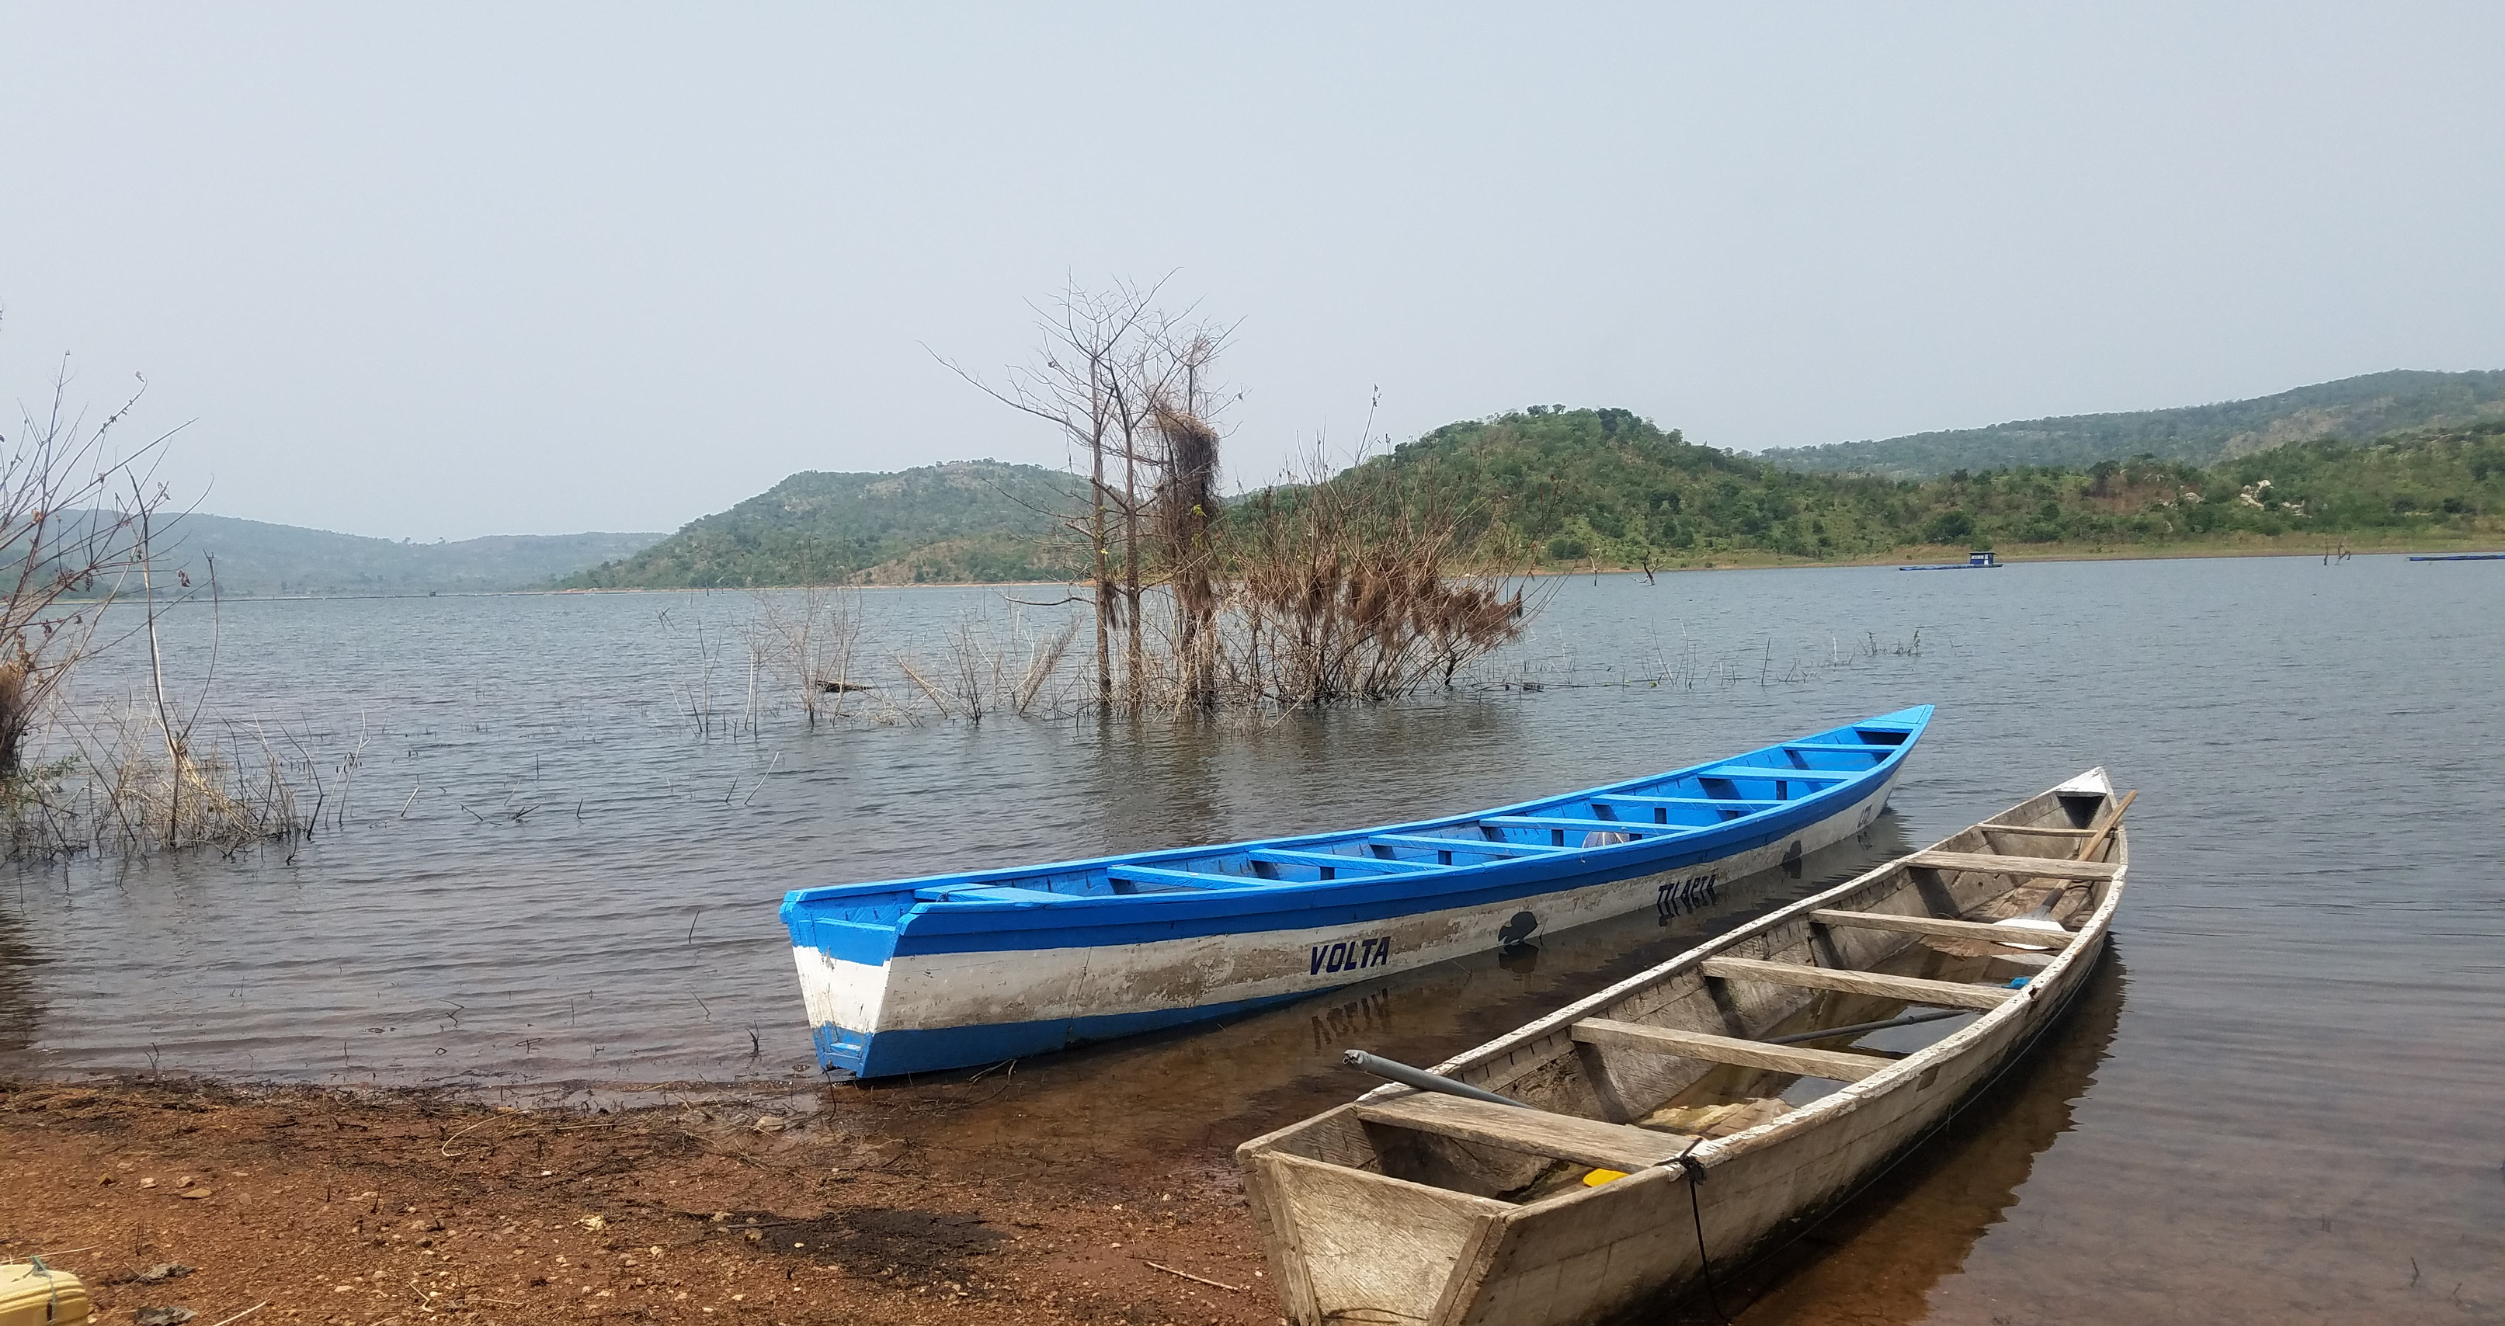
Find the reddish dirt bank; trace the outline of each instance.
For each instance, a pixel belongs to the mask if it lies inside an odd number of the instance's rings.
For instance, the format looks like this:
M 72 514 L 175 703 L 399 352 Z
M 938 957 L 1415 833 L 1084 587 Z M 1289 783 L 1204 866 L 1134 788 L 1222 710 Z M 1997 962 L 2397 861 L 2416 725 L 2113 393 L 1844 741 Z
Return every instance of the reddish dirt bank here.
M 188 1307 L 207 1326 L 266 1302 L 245 1321 L 401 1326 L 446 1317 L 482 1322 L 580 1320 L 793 1323 L 977 1322 L 1272 1323 L 1280 1319 L 1242 1192 L 1222 1155 L 1159 1165 L 997 1167 L 986 1153 L 892 1135 L 843 1100 L 803 1118 L 718 1103 L 589 1114 L 504 1110 L 419 1096 L 360 1098 L 309 1090 L 246 1091 L 198 1083 L 0 1083 L 0 1259 L 39 1254 L 89 1281 L 102 1322 L 130 1323 L 143 1307 Z

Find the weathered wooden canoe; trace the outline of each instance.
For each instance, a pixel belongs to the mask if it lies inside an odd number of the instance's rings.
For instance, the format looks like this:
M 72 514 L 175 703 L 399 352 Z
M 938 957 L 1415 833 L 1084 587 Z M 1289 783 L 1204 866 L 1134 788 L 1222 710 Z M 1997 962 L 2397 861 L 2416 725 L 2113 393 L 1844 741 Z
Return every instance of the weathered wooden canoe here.
M 1238 1154 L 1282 1297 L 1294 1322 L 1523 1326 L 1600 1321 L 1695 1282 L 1704 1263 L 1731 1268 L 1785 1239 L 1931 1131 L 1955 1105 L 2023 1053 L 2087 982 L 2122 896 L 2127 853 L 2110 782 L 2096 769 L 1941 842 L 1778 911 L 1438 1067 L 1437 1074 L 1517 1102 L 1509 1105 L 1393 1085 L 1240 1147 Z M 1866 1036 L 1919 1038 L 1942 1027 L 1954 1029 L 1902 1057 L 1854 1046 Z M 1924 1032 L 1855 1030 L 1911 1008 L 1941 1010 Z
M 1470 815 L 1369 829 L 954 875 L 793 891 L 783 904 L 818 1056 L 828 1072 L 870 1077 L 982 1064 L 1259 1008 L 1648 907 L 1669 913 L 1733 878 L 1773 868 L 1860 832 L 1880 813 L 1932 711 L 1921 705 L 1687 769 Z

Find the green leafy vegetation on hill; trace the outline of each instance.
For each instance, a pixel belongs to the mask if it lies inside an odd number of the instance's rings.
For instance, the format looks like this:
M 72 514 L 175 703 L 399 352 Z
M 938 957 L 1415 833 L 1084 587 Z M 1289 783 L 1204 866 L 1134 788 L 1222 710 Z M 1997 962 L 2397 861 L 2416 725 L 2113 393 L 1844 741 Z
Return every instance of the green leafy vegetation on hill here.
M 833 583 L 856 579 L 923 582 L 1059 579 L 1070 573 L 1067 554 L 1046 537 L 1054 528 L 1053 512 L 1074 508 L 1085 481 L 1040 467 L 981 460 L 926 466 L 893 473 L 801 472 L 724 512 L 700 518 L 650 548 L 574 575 L 568 586 L 598 588 L 701 588 Z
M 1823 472 L 1859 472 L 1899 478 L 2022 466 L 2083 467 L 2140 455 L 2203 466 L 2292 443 L 2332 437 L 2362 438 L 2505 417 L 2505 371 L 2449 373 L 2399 370 L 2317 384 L 2262 398 L 2183 408 L 2038 419 L 1971 429 L 1929 432 L 1888 439 L 1765 451 L 1759 458 L 1794 469 Z
M 1526 412 L 1444 426 L 1331 481 L 1393 484 L 1407 503 L 1454 514 L 1484 563 L 1517 563 L 1526 557 L 1554 566 L 1670 567 L 1753 553 L 1824 560 L 1872 557 L 1923 545 L 2175 545 L 2253 535 L 2396 536 L 2445 540 L 2472 539 L 2505 524 L 2505 420 L 2395 434 L 2364 445 L 2328 440 L 2287 445 L 2204 468 L 2149 456 L 2079 468 L 2039 467 L 1959 472 L 1925 481 L 1800 472 L 1694 443 L 1621 409 Z
M 1389 495 L 1394 506 L 1450 522 L 1467 562 L 1487 567 L 1666 568 L 1769 558 L 1826 561 L 1881 558 L 1923 547 L 2169 548 L 2289 536 L 2447 543 L 2505 535 L 2505 420 L 2401 432 L 2364 444 L 2325 439 L 2288 444 L 2205 467 L 2149 454 L 2083 466 L 1961 470 L 1927 480 L 1806 472 L 1692 442 L 1624 409 L 1534 410 L 1446 425 L 1325 481 Z M 1085 480 L 1041 468 L 978 460 L 883 474 L 803 473 L 640 552 L 575 575 L 568 583 L 586 587 L 736 587 L 843 582 L 996 582 L 1084 577 L 1085 569 L 1051 515 L 1083 504 Z M 1225 528 L 1240 535 L 1258 518 L 1259 502 L 1237 501 L 1227 509 Z

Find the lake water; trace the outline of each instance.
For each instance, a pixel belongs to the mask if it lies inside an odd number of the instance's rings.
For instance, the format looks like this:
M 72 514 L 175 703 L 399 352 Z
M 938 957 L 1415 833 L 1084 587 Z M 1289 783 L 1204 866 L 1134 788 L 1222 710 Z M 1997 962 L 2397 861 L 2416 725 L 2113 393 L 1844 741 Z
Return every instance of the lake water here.
M 1209 726 L 1003 718 L 808 727 L 765 677 L 754 705 L 737 626 L 759 610 L 744 594 L 230 603 L 209 711 L 227 735 L 272 732 L 348 811 L 309 842 L 259 851 L 17 868 L 0 887 L 0 1073 L 153 1069 L 335 1084 L 435 1085 L 539 1099 L 591 1082 L 813 1083 L 778 901 L 786 888 L 1427 816 L 1656 771 L 1916 702 L 1941 708 L 1872 847 L 1813 860 L 1810 878 L 1738 889 L 1718 916 L 1630 922 L 1552 938 L 1532 962 L 1460 964 L 1213 1028 L 1019 1064 L 1013 1081 L 840 1091 L 839 1100 L 1018 1168 L 1113 1153 L 1217 1164 L 1233 1143 L 1364 1089 L 1335 1064 L 1348 1045 L 1429 1063 L 1679 949 L 1700 932 L 1967 824 L 2093 764 L 2134 788 L 2132 890 L 2092 996 L 2033 1064 L 1808 1244 L 1745 1322 L 2497 1321 L 2505 1301 L 2505 566 L 2365 558 L 2022 564 L 1985 576 L 1864 569 L 1727 572 L 1567 581 L 1527 639 L 1458 693 L 1409 704 Z M 968 612 L 999 612 L 993 590 L 867 592 L 862 660 L 927 649 Z M 193 678 L 206 620 L 187 613 L 168 636 Z M 128 672 L 90 678 L 91 697 L 133 684 Z

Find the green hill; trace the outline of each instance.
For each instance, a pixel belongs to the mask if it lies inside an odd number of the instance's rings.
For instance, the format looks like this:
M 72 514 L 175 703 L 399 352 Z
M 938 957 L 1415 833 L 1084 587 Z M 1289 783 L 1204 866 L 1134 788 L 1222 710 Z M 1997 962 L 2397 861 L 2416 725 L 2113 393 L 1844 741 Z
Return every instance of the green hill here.
M 2204 466 L 2282 445 L 2328 437 L 2369 438 L 2406 430 L 2458 425 L 2505 417 L 2505 370 L 2452 373 L 2397 370 L 2308 386 L 2262 398 L 2183 408 L 2061 417 L 1759 453 L 1758 458 L 1798 470 L 1912 477 L 2026 465 L 2080 467 L 2140 455 Z
M 1325 481 L 1370 486 L 1411 510 L 1451 520 L 1469 560 L 1492 566 L 1665 568 L 1737 561 L 1877 559 L 1924 547 L 2060 545 L 2071 550 L 2187 549 L 2243 543 L 2334 540 L 2448 546 L 2479 537 L 2505 542 L 2505 419 L 2399 432 L 2362 445 L 2323 439 L 2282 445 L 2206 466 L 2147 454 L 2082 466 L 1963 470 L 1925 480 L 1804 471 L 1696 443 L 1623 409 L 1533 410 L 1446 425 Z M 581 587 L 735 587 L 859 581 L 891 583 L 1068 579 L 1084 572 L 1050 514 L 1080 504 L 1084 480 L 1037 467 L 973 460 L 886 474 L 803 473 L 652 546 L 571 577 Z M 1236 501 L 1228 519 L 1253 519 L 1258 503 Z
M 1965 471 L 1926 481 L 1805 472 L 1691 443 L 1624 410 L 1530 411 L 1447 425 L 1330 481 L 1387 484 L 1411 507 L 1448 512 L 1487 562 L 1534 560 L 1561 566 L 1668 567 L 1756 554 L 1822 560 L 1875 557 L 1916 546 L 2062 544 L 2112 548 L 2324 536 L 2442 542 L 2494 536 L 2505 529 L 2505 420 L 2401 433 L 2362 445 L 2326 440 L 2286 445 L 2205 467 L 2148 456 L 2084 467 Z
M 1041 467 L 977 459 L 888 473 L 799 472 L 727 511 L 700 518 L 651 547 L 572 576 L 568 586 L 598 588 L 705 588 L 828 583 L 859 579 L 917 582 L 1061 579 L 1068 573 L 1052 539 L 1052 512 L 1071 508 L 1085 481 Z

